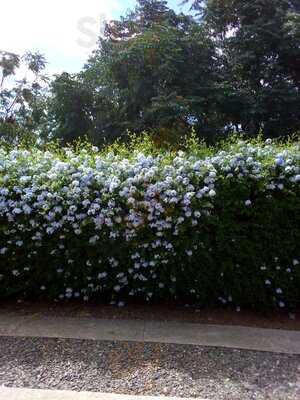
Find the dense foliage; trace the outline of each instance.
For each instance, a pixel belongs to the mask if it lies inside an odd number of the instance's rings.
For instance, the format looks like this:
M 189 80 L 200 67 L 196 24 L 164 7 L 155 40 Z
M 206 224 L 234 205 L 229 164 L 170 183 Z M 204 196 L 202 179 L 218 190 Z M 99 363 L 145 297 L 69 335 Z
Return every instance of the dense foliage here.
M 168 7 L 166 0 L 138 0 L 135 9 L 116 21 L 109 21 L 97 47 L 82 70 L 76 74 L 62 73 L 52 78 L 46 97 L 41 83 L 45 61 L 40 54 L 27 54 L 22 57 L 4 52 L 0 53 L 1 88 L 0 93 L 0 136 L 8 137 L 11 142 L 30 129 L 37 135 L 49 138 L 58 138 L 67 143 L 85 135 L 95 144 L 101 145 L 113 142 L 117 138 L 127 139 L 127 130 L 140 134 L 145 130 L 154 132 L 161 142 L 173 143 L 192 127 L 199 137 L 206 138 L 207 142 L 213 142 L 216 136 L 225 136 L 233 132 L 243 132 L 250 136 L 262 134 L 266 137 L 286 136 L 300 132 L 300 9 L 298 0 L 189 0 L 185 1 L 193 8 L 190 12 L 178 13 Z M 33 84 L 18 79 L 16 73 L 22 60 L 34 75 Z M 13 87 L 2 85 L 8 79 L 17 79 Z
M 222 103 L 225 115 L 229 117 L 231 123 L 241 125 L 243 131 L 255 135 L 261 128 L 267 137 L 292 133 L 299 132 L 300 124 L 299 102 L 300 76 L 300 4 L 298 0 L 194 0 L 194 8 L 201 12 L 205 26 L 209 29 L 216 42 L 216 46 L 221 50 L 220 58 L 222 65 L 221 73 L 223 86 L 228 100 Z
M 196 11 L 200 11 L 200 16 L 179 14 L 168 8 L 164 0 L 139 0 L 136 9 L 118 21 L 109 21 L 103 38 L 81 73 L 68 77 L 67 82 L 62 75 L 52 86 L 53 117 L 56 122 L 53 132 L 55 136 L 69 139 L 80 136 L 83 130 L 96 144 L 123 136 L 128 128 L 136 133 L 151 129 L 163 139 L 173 142 L 189 127 L 193 127 L 198 135 L 212 141 L 216 135 L 226 135 L 229 131 L 242 132 L 252 136 L 262 132 L 267 138 L 297 133 L 300 129 L 300 13 L 296 0 L 196 0 L 193 4 Z
M 0 148 L 0 297 L 10 296 L 59 299 L 81 298 L 85 300 L 92 298 L 115 301 L 121 305 L 131 297 L 149 301 L 173 299 L 198 304 L 228 303 L 235 307 L 277 307 L 289 309 L 300 305 L 300 142 L 282 143 L 271 141 L 236 139 L 225 142 L 214 148 L 207 148 L 193 138 L 187 139 L 185 147 L 178 151 L 159 151 L 147 137 L 127 146 L 115 145 L 100 152 L 97 148 L 88 146 L 59 149 L 53 145 L 46 148 Z
M 1 74 L 0 81 L 0 139 L 12 143 L 18 143 L 26 138 L 42 136 L 47 133 L 43 131 L 46 124 L 46 98 L 48 90 L 48 80 L 44 73 L 46 62 L 44 56 L 39 53 L 32 53 L 28 52 L 21 56 L 6 51 L 0 50 L 0 70 Z

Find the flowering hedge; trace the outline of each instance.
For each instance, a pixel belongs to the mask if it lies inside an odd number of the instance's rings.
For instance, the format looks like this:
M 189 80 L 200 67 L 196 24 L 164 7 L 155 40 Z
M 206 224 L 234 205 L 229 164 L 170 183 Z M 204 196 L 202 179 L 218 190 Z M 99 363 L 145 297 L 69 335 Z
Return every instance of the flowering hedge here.
M 115 302 L 121 305 L 131 297 L 151 301 L 175 299 L 196 304 L 229 303 L 238 309 L 242 306 L 261 308 L 268 307 L 294 308 L 300 305 L 300 147 L 298 142 L 283 144 L 257 140 L 249 141 L 240 140 L 224 143 L 222 148 L 208 149 L 196 144 L 183 151 L 158 151 L 148 145 L 125 148 L 121 146 L 100 152 L 97 148 L 65 149 L 9 149 L 0 146 L 0 297 L 16 296 L 45 297 L 53 299 L 98 298 Z

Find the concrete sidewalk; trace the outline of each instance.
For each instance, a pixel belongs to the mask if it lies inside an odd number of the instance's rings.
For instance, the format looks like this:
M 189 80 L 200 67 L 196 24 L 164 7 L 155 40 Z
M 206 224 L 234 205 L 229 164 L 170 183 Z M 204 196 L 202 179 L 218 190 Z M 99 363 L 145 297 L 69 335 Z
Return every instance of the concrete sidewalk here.
M 133 396 L 101 393 L 85 392 L 63 391 L 48 390 L 26 389 L 4 388 L 0 388 L 0 400 L 67 400 L 179 400 L 179 398 L 170 397 L 166 397 L 156 396 L 155 397 L 149 396 Z M 180 398 L 182 400 L 187 400 L 189 399 Z
M 134 320 L 110 320 L 91 318 L 75 318 L 28 316 L 21 317 L 8 314 L 0 314 L 0 336 L 42 337 L 99 340 L 126 341 L 170 343 L 232 348 L 291 354 L 300 354 L 300 331 L 292 331 L 235 326 L 209 325 L 189 323 Z

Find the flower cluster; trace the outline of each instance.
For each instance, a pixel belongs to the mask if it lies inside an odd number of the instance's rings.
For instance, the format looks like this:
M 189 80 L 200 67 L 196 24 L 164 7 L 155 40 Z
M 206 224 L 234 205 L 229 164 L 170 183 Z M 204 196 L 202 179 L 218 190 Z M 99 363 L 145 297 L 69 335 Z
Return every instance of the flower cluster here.
M 0 149 L 0 296 L 47 296 L 56 300 L 78 298 L 86 300 L 97 297 L 121 304 L 130 297 L 145 299 L 177 299 L 181 301 L 197 303 L 231 303 L 239 309 L 241 305 L 292 307 L 300 304 L 300 232 L 300 149 L 297 143 L 286 144 L 248 142 L 240 140 L 205 156 L 200 156 L 196 149 L 176 152 L 143 152 L 139 148 L 125 155 L 116 151 L 99 152 L 96 148 L 76 150 L 66 148 L 59 151 L 34 149 Z

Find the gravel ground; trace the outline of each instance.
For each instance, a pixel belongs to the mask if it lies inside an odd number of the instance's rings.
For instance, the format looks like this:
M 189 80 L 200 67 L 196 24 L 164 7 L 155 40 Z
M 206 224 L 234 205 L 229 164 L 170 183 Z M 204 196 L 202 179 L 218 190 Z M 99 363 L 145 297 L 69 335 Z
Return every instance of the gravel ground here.
M 0 342 L 0 386 L 48 389 L 109 392 L 129 394 L 161 395 L 195 397 L 201 397 L 212 400 L 280 400 L 300 400 L 300 356 L 296 356 L 261 352 L 221 349 L 185 345 L 118 342 L 102 342 L 75 340 L 34 338 L 13 338 L 1 337 Z

